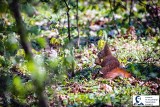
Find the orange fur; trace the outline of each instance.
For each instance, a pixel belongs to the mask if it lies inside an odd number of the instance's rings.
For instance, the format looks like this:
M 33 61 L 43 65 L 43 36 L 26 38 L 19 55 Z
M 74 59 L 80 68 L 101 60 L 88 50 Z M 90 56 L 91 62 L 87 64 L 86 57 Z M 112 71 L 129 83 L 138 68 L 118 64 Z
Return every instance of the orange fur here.
M 109 72 L 107 72 L 104 76 L 103 74 L 103 78 L 113 79 L 120 76 L 121 77 L 126 78 L 130 78 L 131 76 L 132 75 L 125 70 L 121 68 L 116 68 L 114 69 Z
M 112 55 L 110 50 L 106 42 L 104 49 L 98 53 L 98 58 L 97 58 L 95 63 L 98 65 L 100 65 L 102 68 L 100 72 L 102 73 L 104 78 L 108 78 L 113 79 L 119 76 L 126 78 L 132 77 L 130 76 L 132 75 L 125 70 L 121 68 L 120 69 L 120 64 L 118 60 L 118 59 L 113 56 Z

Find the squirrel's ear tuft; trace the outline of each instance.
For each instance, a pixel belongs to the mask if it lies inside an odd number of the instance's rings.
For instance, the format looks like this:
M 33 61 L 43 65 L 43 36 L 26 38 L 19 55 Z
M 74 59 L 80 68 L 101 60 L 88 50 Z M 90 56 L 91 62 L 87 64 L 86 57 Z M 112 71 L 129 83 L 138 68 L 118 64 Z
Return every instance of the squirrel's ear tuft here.
M 104 47 L 104 50 L 109 50 L 109 47 L 107 43 L 106 43 Z

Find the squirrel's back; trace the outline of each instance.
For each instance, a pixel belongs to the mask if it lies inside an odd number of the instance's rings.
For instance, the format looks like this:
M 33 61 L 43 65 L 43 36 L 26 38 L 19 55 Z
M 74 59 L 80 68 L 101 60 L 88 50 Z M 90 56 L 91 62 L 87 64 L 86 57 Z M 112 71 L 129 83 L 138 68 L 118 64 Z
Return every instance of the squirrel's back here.
M 118 62 L 117 58 L 113 57 L 115 56 L 109 55 L 105 57 L 101 63 L 101 66 L 104 67 L 108 65 L 113 65 L 117 67 L 121 66 L 120 65 L 119 60 Z
M 102 68 L 100 72 L 103 73 L 104 76 L 107 72 L 109 72 L 114 69 L 120 67 L 120 63 L 119 62 L 114 56 L 110 55 L 106 57 L 101 63 Z

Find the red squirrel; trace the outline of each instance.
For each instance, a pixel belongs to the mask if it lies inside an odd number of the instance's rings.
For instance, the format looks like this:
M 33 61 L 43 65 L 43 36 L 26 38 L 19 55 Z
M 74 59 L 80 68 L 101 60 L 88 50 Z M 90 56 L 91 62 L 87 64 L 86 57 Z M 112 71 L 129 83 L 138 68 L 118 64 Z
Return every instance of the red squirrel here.
M 130 78 L 131 76 L 131 74 L 129 73 L 124 69 L 120 67 L 120 63 L 117 58 L 114 57 L 111 52 L 109 48 L 107 43 L 106 43 L 103 50 L 102 50 L 98 53 L 98 57 L 95 62 L 96 64 L 101 66 L 103 68 L 99 71 L 103 74 L 103 78 L 112 79 L 113 79 L 120 76 L 124 78 Z

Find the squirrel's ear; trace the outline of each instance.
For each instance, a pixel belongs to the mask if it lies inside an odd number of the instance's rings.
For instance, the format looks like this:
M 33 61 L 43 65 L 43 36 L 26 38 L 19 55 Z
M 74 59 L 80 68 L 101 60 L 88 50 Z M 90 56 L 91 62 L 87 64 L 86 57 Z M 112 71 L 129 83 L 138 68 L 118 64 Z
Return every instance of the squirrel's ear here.
M 104 50 L 108 50 L 109 48 L 107 43 L 105 43 Z

